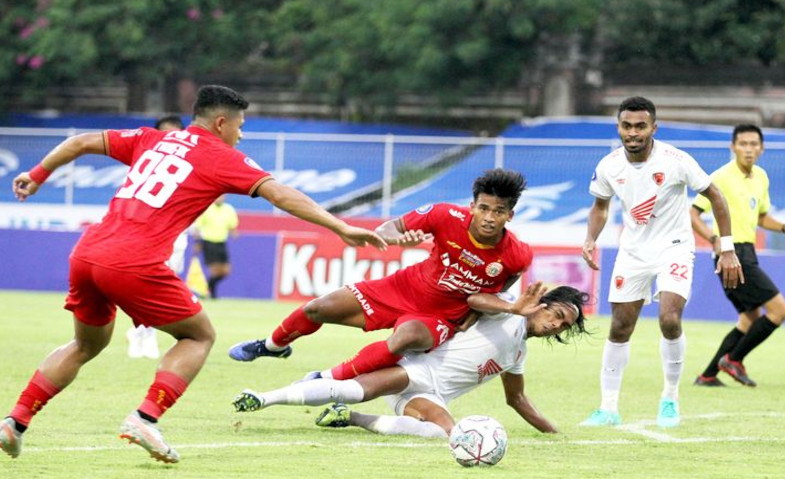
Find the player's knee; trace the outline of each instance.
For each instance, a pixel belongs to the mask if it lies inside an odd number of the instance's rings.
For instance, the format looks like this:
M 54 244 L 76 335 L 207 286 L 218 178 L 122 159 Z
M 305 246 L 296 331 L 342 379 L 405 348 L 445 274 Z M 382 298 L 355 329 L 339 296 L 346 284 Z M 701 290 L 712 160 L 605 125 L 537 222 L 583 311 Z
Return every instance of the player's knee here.
M 395 354 L 402 354 L 407 351 L 423 351 L 432 348 L 434 343 L 430 330 L 422 323 L 418 321 L 408 321 L 397 328 L 387 341 L 390 351 Z

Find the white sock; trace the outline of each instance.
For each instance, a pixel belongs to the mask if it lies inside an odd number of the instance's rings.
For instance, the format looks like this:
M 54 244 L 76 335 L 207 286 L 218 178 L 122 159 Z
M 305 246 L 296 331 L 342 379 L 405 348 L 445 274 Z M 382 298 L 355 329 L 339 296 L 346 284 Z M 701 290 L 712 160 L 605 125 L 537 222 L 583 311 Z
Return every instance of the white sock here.
M 329 370 L 324 370 L 320 372 L 322 378 L 327 379 L 333 379 L 332 373 L 331 369 L 327 369 Z
M 271 336 L 267 338 L 265 338 L 265 346 L 268 350 L 273 351 L 279 351 L 283 350 L 287 346 L 281 346 L 276 344 L 273 340 Z
M 321 405 L 333 402 L 340 402 L 351 404 L 362 402 L 364 397 L 364 391 L 361 385 L 355 380 L 340 381 L 329 379 L 317 379 L 308 381 L 299 382 L 277 390 L 262 393 L 258 394 L 264 401 L 265 406 L 280 404 L 293 405 Z
M 630 350 L 630 345 L 629 341 L 622 343 L 616 343 L 606 340 L 603 352 L 603 356 L 601 372 L 601 409 L 614 413 L 618 413 L 618 404 L 624 369 L 629 362 Z
M 662 398 L 678 400 L 679 396 L 679 382 L 683 371 L 686 352 L 686 337 L 683 331 L 680 337 L 672 340 L 661 337 L 660 348 L 664 381 L 664 386 L 662 394 Z
M 350 424 L 361 427 L 369 431 L 385 435 L 411 435 L 432 438 L 446 438 L 447 434 L 441 427 L 434 423 L 426 421 L 422 421 L 410 416 L 402 416 L 374 415 L 351 412 Z

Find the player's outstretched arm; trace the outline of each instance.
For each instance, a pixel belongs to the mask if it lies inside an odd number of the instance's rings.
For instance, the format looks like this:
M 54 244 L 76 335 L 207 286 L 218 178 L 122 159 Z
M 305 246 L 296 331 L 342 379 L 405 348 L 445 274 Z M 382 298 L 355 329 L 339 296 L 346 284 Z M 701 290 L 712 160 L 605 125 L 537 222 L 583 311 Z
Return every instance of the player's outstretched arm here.
M 558 431 L 555 426 L 548 421 L 537 409 L 524 393 L 524 379 L 523 375 L 503 372 L 501 378 L 503 385 L 507 404 L 515 410 L 521 417 L 538 430 L 545 433 L 557 433 Z
M 704 211 L 694 205 L 690 209 L 691 224 L 694 232 L 711 244 L 714 250 L 715 254 L 720 255 L 720 244 L 717 235 L 714 234 L 712 230 L 701 218 L 701 214 Z
M 607 221 L 610 199 L 596 198 L 589 213 L 587 227 L 587 232 L 582 251 L 582 256 L 591 269 L 599 270 L 599 266 L 596 261 L 595 255 L 596 249 L 596 241 L 603 229 Z
M 741 265 L 735 253 L 731 229 L 731 221 L 727 203 L 721 191 L 711 182 L 708 188 L 699 193 L 710 200 L 717 225 L 720 232 L 720 255 L 717 264 L 716 273 L 721 275 L 724 288 L 734 289 L 740 284 L 744 284 L 744 277 Z
M 68 138 L 51 150 L 36 167 L 29 171 L 22 172 L 13 181 L 13 192 L 19 201 L 24 201 L 28 197 L 35 194 L 51 173 L 61 166 L 71 162 L 80 156 L 91 153 L 98 154 L 105 154 L 105 148 L 103 138 L 103 133 L 85 133 Z
M 387 244 L 376 232 L 349 225 L 331 214 L 306 195 L 296 189 L 282 184 L 274 180 L 269 180 L 262 183 L 255 192 L 275 206 L 303 220 L 325 227 L 340 236 L 344 242 L 352 246 L 363 246 L 370 244 L 381 250 L 386 250 Z
M 404 247 L 409 247 L 416 246 L 422 243 L 433 239 L 433 234 L 426 233 L 421 230 L 404 230 L 403 221 L 399 218 L 384 222 L 374 231 L 385 240 L 389 244 Z

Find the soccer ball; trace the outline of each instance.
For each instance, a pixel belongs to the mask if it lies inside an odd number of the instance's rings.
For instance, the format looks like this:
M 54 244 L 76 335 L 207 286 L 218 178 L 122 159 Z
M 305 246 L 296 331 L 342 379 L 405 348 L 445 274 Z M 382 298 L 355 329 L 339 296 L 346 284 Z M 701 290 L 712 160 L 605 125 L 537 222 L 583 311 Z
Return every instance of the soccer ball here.
M 480 415 L 473 415 L 462 419 L 455 425 L 450 434 L 449 443 L 452 454 L 455 459 L 461 466 L 468 467 L 478 466 L 485 467 L 497 464 L 503 457 L 506 451 L 508 442 L 506 431 L 501 424 L 492 418 Z

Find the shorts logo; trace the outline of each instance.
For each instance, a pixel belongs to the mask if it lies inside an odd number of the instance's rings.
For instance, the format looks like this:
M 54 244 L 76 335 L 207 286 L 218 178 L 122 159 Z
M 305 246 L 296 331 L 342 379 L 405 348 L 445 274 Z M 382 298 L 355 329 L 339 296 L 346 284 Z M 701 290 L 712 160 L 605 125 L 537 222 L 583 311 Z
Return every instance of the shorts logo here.
M 622 289 L 622 288 L 624 284 L 624 277 L 620 276 L 616 276 L 614 279 L 616 289 Z
M 487 275 L 492 278 L 498 276 L 503 271 L 503 267 L 501 263 L 495 262 L 488 264 L 485 270 Z
M 369 316 L 375 312 L 362 293 L 358 290 L 354 284 L 347 285 L 350 290 L 355 296 L 357 300 L 360 304 L 364 312 Z
M 665 177 L 665 176 L 663 172 L 657 172 L 652 175 L 652 177 L 655 183 L 659 186 L 663 184 Z
M 433 206 L 432 204 L 427 204 L 419 207 L 415 210 L 417 213 L 422 215 L 426 214 L 430 211 L 432 210 Z

